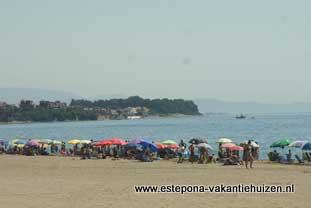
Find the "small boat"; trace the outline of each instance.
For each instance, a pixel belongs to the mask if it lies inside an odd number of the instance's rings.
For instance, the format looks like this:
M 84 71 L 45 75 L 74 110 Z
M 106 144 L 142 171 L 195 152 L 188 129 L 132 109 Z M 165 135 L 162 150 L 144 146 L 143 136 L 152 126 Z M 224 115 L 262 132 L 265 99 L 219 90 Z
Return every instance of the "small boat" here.
M 247 117 L 245 115 L 241 114 L 239 115 L 238 115 L 234 118 L 239 119 L 245 119 Z

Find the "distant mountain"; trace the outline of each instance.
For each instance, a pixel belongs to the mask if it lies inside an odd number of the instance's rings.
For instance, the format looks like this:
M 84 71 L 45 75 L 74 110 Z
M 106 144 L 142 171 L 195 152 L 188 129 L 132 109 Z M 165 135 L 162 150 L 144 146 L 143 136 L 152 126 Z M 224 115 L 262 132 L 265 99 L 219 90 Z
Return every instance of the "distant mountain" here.
M 200 112 L 205 113 L 209 112 L 214 113 L 233 113 L 237 114 L 244 113 L 294 113 L 311 112 L 311 103 L 301 103 L 279 104 L 269 104 L 254 102 L 228 102 L 212 99 L 196 99 L 195 102 L 198 105 Z
M 19 103 L 21 99 L 33 100 L 34 102 L 38 102 L 41 100 L 46 100 L 53 101 L 58 100 L 63 101 L 68 103 L 73 99 L 81 99 L 82 97 L 73 93 L 60 91 L 52 90 L 39 89 L 27 88 L 0 88 L 0 101 L 4 101 L 10 104 L 15 104 Z

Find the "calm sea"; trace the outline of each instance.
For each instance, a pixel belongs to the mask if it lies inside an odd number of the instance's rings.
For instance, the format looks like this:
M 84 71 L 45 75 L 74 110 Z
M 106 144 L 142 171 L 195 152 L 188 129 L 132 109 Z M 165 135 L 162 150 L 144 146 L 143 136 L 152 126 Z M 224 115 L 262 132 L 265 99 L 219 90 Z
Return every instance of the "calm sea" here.
M 22 124 L 0 125 L 0 138 L 10 139 L 15 138 L 40 138 L 66 140 L 73 138 L 94 139 L 100 139 L 112 137 L 120 137 L 125 139 L 140 138 L 145 138 L 156 141 L 171 139 L 178 141 L 181 139 L 188 140 L 195 137 L 207 137 L 210 144 L 217 150 L 217 146 L 216 142 L 218 138 L 223 137 L 231 138 L 236 143 L 250 139 L 258 141 L 261 147 L 261 158 L 266 158 L 266 155 L 269 150 L 269 145 L 274 141 L 285 138 L 300 139 L 305 139 L 310 141 L 311 135 L 311 114 L 273 115 L 254 115 L 256 119 L 235 119 L 234 115 L 218 115 L 214 114 L 206 116 L 181 117 L 177 118 L 163 118 L 136 120 L 100 121 L 68 122 L 42 123 Z

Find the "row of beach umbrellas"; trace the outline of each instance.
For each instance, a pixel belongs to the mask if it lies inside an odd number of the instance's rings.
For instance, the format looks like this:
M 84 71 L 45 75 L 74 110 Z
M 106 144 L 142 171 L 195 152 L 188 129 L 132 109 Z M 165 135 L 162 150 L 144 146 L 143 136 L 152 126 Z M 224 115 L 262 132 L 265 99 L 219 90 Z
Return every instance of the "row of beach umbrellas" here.
M 306 151 L 310 151 L 311 149 L 311 142 L 304 140 L 297 140 L 293 141 L 290 139 L 283 139 L 275 142 L 271 145 L 269 146 L 272 148 L 282 148 L 286 147 L 299 148 Z
M 178 145 L 176 141 L 172 140 L 167 140 L 160 142 L 154 143 L 150 141 L 142 139 L 135 139 L 129 142 L 124 141 L 120 138 L 112 138 L 108 139 L 105 139 L 92 143 L 97 146 L 114 145 L 126 145 L 130 146 L 139 145 L 145 148 L 149 147 L 152 151 L 156 151 L 159 149 L 169 148 L 172 149 L 178 149 Z M 11 141 L 13 145 L 15 145 L 19 147 L 23 147 L 23 145 L 31 146 L 31 147 L 43 145 L 59 145 L 64 142 L 58 140 L 44 139 L 39 140 L 35 139 L 29 140 L 26 142 L 22 140 L 16 139 Z M 216 143 L 220 143 L 222 148 L 227 148 L 231 150 L 239 150 L 237 151 L 243 150 L 243 144 L 247 144 L 248 141 L 243 142 L 240 146 L 234 144 L 232 140 L 228 138 L 220 138 Z M 213 149 L 211 145 L 208 144 L 207 139 L 198 139 L 194 138 L 189 141 L 189 143 L 194 144 L 199 148 Z M 85 140 L 73 139 L 66 142 L 72 145 L 85 144 L 89 144 L 93 141 L 89 140 Z M 285 142 L 281 141 L 273 146 L 277 147 L 279 145 L 289 145 Z M 255 147 L 260 147 L 256 142 L 252 141 L 251 145 Z

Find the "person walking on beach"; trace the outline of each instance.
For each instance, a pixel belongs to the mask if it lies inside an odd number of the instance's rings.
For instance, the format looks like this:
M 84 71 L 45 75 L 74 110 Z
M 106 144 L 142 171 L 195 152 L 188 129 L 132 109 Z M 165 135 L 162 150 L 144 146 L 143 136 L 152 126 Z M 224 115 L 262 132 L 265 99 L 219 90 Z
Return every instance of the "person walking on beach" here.
M 253 158 L 252 151 L 251 140 L 250 140 L 247 142 L 249 143 L 244 146 L 243 159 L 244 160 L 246 169 L 248 169 L 248 161 L 250 164 L 250 168 L 253 168 Z

